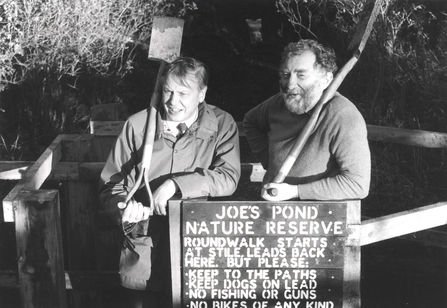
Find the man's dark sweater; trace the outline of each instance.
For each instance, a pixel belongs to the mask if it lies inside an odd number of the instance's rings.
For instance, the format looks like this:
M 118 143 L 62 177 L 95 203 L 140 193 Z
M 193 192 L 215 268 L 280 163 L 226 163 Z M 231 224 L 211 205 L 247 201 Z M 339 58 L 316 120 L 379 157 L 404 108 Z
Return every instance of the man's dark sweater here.
M 365 198 L 369 192 L 371 162 L 365 121 L 355 106 L 345 97 L 337 93 L 325 106 L 320 115 L 315 129 L 311 134 L 303 149 L 284 182 L 289 184 L 298 185 L 299 200 L 327 200 L 360 199 Z M 293 145 L 295 140 L 310 117 L 309 114 L 297 115 L 290 112 L 285 106 L 282 96 L 278 93 L 265 101 L 248 112 L 244 119 L 244 127 L 250 146 L 267 171 L 263 182 L 268 183 L 273 181 Z

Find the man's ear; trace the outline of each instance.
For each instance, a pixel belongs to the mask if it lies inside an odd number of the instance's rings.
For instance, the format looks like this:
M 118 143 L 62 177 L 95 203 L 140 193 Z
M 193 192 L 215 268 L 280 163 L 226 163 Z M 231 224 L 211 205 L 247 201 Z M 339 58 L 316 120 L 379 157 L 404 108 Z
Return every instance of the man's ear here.
M 202 103 L 205 99 L 207 90 L 207 86 L 206 86 L 200 90 L 199 97 L 199 103 Z
M 333 79 L 333 77 L 334 77 L 332 72 L 325 72 L 327 73 L 323 73 L 322 84 L 323 89 L 326 90 L 328 86 L 329 86 Z

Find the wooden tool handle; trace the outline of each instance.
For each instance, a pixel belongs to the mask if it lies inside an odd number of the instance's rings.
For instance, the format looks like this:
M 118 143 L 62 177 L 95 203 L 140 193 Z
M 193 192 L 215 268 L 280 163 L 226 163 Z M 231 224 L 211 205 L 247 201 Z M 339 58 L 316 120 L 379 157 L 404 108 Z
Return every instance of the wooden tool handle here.
M 328 88 L 324 92 L 317 104 L 314 111 L 298 137 L 280 169 L 273 181 L 275 183 L 282 183 L 291 169 L 310 135 L 314 130 L 320 114 L 323 107 L 333 96 L 346 76 L 356 64 L 365 46 L 373 27 L 373 25 L 382 6 L 383 0 L 368 0 L 364 7 L 363 13 L 368 15 L 358 25 L 356 32 L 349 46 L 348 50 L 354 50 L 352 58 L 346 63 L 332 81 Z M 274 189 L 272 189 L 267 192 L 272 196 L 276 196 L 278 192 Z
M 322 96 L 316 105 L 314 110 L 311 116 L 298 137 L 280 169 L 273 181 L 275 183 L 282 183 L 292 167 L 301 151 L 308 139 L 310 135 L 314 130 L 323 106 L 332 98 L 347 74 L 348 74 L 358 60 L 358 56 L 354 56 L 347 62 L 332 81 L 328 88 L 324 92 Z

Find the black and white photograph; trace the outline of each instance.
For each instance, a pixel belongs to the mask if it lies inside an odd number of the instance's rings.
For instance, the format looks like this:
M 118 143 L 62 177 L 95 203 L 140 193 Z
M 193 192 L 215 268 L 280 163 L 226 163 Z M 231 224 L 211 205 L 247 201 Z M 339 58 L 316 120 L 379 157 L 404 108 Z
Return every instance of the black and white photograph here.
M 447 308 L 447 0 L 0 0 L 0 308 Z

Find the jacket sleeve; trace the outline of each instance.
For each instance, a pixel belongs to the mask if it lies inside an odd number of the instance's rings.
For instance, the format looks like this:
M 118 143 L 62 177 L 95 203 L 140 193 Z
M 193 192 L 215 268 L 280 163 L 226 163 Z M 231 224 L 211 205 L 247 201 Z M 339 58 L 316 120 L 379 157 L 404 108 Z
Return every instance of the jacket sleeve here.
M 338 114 L 340 115 L 319 124 L 330 126 L 331 133 L 330 150 L 333 154 L 339 166 L 339 173 L 333 176 L 322 179 L 311 183 L 298 185 L 298 190 L 299 198 L 303 200 L 332 200 L 355 199 L 362 199 L 366 197 L 369 192 L 371 168 L 371 160 L 369 147 L 367 137 L 367 129 L 363 118 L 357 110 L 344 110 Z
M 269 140 L 268 133 L 270 129 L 269 126 L 269 120 L 268 116 L 269 106 L 269 101 L 266 101 L 247 112 L 243 120 L 243 125 L 245 132 L 246 137 L 250 147 L 252 151 L 265 169 L 268 169 L 269 159 Z
M 137 169 L 135 168 L 139 161 L 135 149 L 138 149 L 141 145 L 141 141 L 135 140 L 135 131 L 128 121 L 124 125 L 122 132 L 118 136 L 101 173 L 99 189 L 101 202 L 105 208 L 106 211 L 111 215 L 113 219 L 119 219 L 121 218 L 117 204 L 124 201 L 128 192 L 135 182 Z
M 216 145 L 211 164 L 208 168 L 196 168 L 194 172 L 184 175 L 176 176 L 172 178 L 178 186 L 182 194 L 183 199 L 193 198 L 207 196 L 227 196 L 232 194 L 236 189 L 239 181 L 241 170 L 239 143 L 239 135 L 237 126 L 232 117 L 228 114 L 220 121 L 217 136 Z

